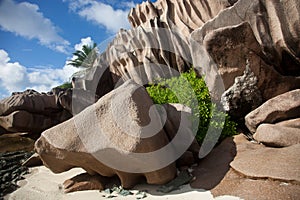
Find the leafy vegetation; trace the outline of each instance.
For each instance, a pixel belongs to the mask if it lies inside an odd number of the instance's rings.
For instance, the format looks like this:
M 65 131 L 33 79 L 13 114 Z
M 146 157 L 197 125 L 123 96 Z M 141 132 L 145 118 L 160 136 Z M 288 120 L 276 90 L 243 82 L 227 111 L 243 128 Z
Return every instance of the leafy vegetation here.
M 230 120 L 227 114 L 217 110 L 215 104 L 211 102 L 209 91 L 207 87 L 203 78 L 199 78 L 194 70 L 190 70 L 189 72 L 183 73 L 178 77 L 174 77 L 170 79 L 166 79 L 160 80 L 158 84 L 152 84 L 146 87 L 148 93 L 153 100 L 155 104 L 180 103 L 189 106 L 192 110 L 193 116 L 191 120 L 195 123 L 199 122 L 198 127 L 196 138 L 200 145 L 202 143 L 209 128 L 213 132 L 217 132 L 222 131 L 221 135 L 219 139 L 221 140 L 236 133 L 236 123 Z
M 71 61 L 67 64 L 70 65 L 71 65 L 75 67 L 79 67 L 88 68 L 92 67 L 94 62 L 96 59 L 98 55 L 97 48 L 97 44 L 95 43 L 91 46 L 87 45 L 83 45 L 82 50 L 78 50 L 72 54 L 75 56 L 75 59 L 71 60 L 68 61 Z

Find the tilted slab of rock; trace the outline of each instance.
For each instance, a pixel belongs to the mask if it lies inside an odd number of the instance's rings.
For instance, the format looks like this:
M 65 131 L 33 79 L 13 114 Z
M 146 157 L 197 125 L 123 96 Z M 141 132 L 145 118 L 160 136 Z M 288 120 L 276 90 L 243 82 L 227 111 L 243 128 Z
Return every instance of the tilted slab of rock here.
M 274 123 L 286 120 L 300 117 L 300 89 L 296 89 L 298 90 L 293 90 L 277 96 L 267 101 L 259 107 L 248 114 L 245 118 L 245 123 L 249 130 L 253 133 L 255 133 L 256 129 L 260 124 L 267 123 Z
M 243 74 L 246 65 L 246 61 L 248 60 L 252 71 L 258 79 L 258 88 L 261 92 L 264 101 L 292 89 L 296 89 L 300 87 L 300 81 L 299 77 L 292 77 L 300 74 L 300 56 L 299 58 L 300 47 L 299 42 L 300 34 L 295 25 L 299 23 L 300 9 L 296 1 L 283 0 L 285 1 L 275 0 L 271 1 L 265 0 L 256 0 L 252 1 L 244 0 L 238 0 L 233 6 L 222 11 L 214 18 L 192 33 L 190 38 L 194 65 L 200 67 L 202 71 L 201 73 L 206 75 L 206 81 L 211 91 L 215 92 L 215 98 L 220 98 L 222 86 L 225 90 L 232 85 L 235 77 Z M 291 18 L 291 21 L 285 20 Z
M 237 154 L 233 161 L 229 164 L 233 169 L 244 175 L 248 177 L 257 178 L 269 178 L 277 180 L 289 181 L 293 181 L 300 182 L 300 144 L 296 144 L 288 147 L 280 148 L 274 148 L 266 147 L 256 148 L 252 149 L 243 145 L 237 145 Z
M 66 171 L 74 167 L 81 167 L 86 170 L 90 175 L 99 174 L 103 176 L 110 177 L 117 175 L 120 179 L 123 187 L 128 188 L 133 186 L 139 181 L 141 177 L 145 177 L 148 183 L 153 184 L 163 184 L 173 179 L 176 174 L 176 170 L 174 162 L 166 163 L 168 165 L 162 165 L 169 157 L 173 152 L 174 147 L 167 149 L 164 148 L 169 142 L 167 134 L 163 130 L 160 117 L 145 89 L 132 81 L 127 81 L 123 85 L 104 96 L 94 104 L 69 120 L 43 132 L 41 136 L 35 144 L 35 149 L 40 156 L 44 164 L 54 172 L 58 173 Z
M 291 183 L 286 183 L 286 181 L 276 180 L 271 179 L 278 172 L 286 171 L 287 174 L 295 179 L 300 175 L 294 159 L 298 155 L 286 158 L 281 161 L 277 159 L 279 151 L 275 148 L 267 148 L 262 145 L 248 141 L 242 133 L 233 137 L 227 138 L 219 145 L 206 157 L 200 161 L 198 166 L 194 167 L 193 175 L 197 178 L 191 184 L 192 188 L 209 189 L 214 196 L 229 195 L 237 196 L 243 199 L 298 199 L 300 192 L 299 182 Z M 230 167 L 230 164 L 235 158 L 237 154 L 239 159 L 244 159 L 243 170 L 238 172 Z M 276 170 L 272 174 L 268 172 L 263 175 L 265 176 L 260 176 L 262 171 L 271 171 L 274 167 Z M 269 152 L 267 157 L 263 154 L 258 154 L 259 151 L 264 151 L 264 149 Z M 251 171 L 251 177 L 244 175 L 249 175 L 248 171 Z M 290 180 L 290 177 L 286 176 L 287 180 Z M 241 154 L 249 151 L 249 153 Z M 275 165 L 273 162 L 278 162 Z M 273 152 L 274 156 L 270 153 Z M 293 160 L 287 160 L 291 158 Z M 275 160 L 273 161 L 273 156 Z M 242 160 L 238 162 L 243 162 Z
M 296 183 L 288 183 L 277 180 L 267 179 L 261 179 L 245 177 L 231 168 L 226 174 L 218 185 L 218 186 L 211 190 L 213 196 L 221 196 L 226 195 L 237 196 L 241 199 L 247 200 L 262 199 L 283 199 L 281 200 L 288 199 L 298 199 L 300 192 L 300 186 Z
M 300 144 L 300 118 L 297 119 L 289 120 L 274 124 L 263 124 L 259 125 L 254 135 L 253 134 L 254 139 L 268 146 L 279 147 L 283 147 L 290 146 L 296 144 Z

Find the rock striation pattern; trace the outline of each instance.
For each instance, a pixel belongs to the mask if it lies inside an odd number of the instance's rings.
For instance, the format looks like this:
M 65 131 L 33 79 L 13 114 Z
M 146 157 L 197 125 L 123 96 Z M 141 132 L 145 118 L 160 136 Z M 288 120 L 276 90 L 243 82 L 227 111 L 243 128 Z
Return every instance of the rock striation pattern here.
M 103 92 L 112 89 L 107 86 L 110 84 L 103 84 L 103 82 L 112 83 L 114 88 L 118 86 L 123 82 L 131 78 L 141 85 L 145 85 L 161 77 L 167 78 L 174 75 L 179 72 L 184 72 L 191 68 L 193 61 L 191 55 L 189 38 L 191 32 L 200 27 L 207 21 L 213 18 L 222 10 L 232 5 L 233 1 L 226 1 L 221 0 L 213 1 L 202 0 L 198 1 L 186 0 L 188 1 L 164 0 L 160 0 L 154 3 L 148 1 L 143 3 L 130 11 L 128 18 L 132 26 L 131 30 L 121 30 L 114 39 L 108 46 L 106 50 L 98 59 L 94 64 L 95 68 L 90 71 L 84 80 L 78 80 L 80 86 L 85 85 L 85 89 L 96 92 L 100 97 Z
M 78 81 L 78 86 L 95 93 L 100 97 L 120 85 L 128 79 L 132 79 L 141 85 L 145 85 L 156 80 L 161 77 L 167 78 L 186 71 L 193 66 L 201 75 L 205 75 L 206 81 L 213 98 L 219 101 L 223 93 L 234 84 L 234 79 L 243 75 L 248 60 L 250 69 L 257 78 L 257 92 L 261 93 L 262 102 L 283 93 L 300 87 L 299 54 L 299 32 L 296 27 L 299 22 L 300 9 L 296 2 L 287 0 L 281 1 L 277 0 L 271 1 L 261 0 L 249 1 L 245 0 L 233 1 L 220 0 L 216 1 L 201 0 L 197 1 L 158 0 L 154 3 L 148 1 L 141 4 L 131 10 L 128 17 L 133 29 L 120 31 L 94 64 L 94 68 L 90 70 L 85 78 Z M 258 105 L 250 105 L 245 109 L 250 111 Z

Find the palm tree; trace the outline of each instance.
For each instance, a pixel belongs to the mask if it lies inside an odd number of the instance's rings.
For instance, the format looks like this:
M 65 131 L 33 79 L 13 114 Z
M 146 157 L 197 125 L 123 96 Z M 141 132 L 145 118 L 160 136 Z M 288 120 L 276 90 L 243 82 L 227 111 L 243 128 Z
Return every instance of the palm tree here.
M 76 58 L 72 60 L 68 60 L 71 61 L 67 64 L 70 65 L 71 65 L 75 67 L 79 67 L 88 68 L 92 67 L 94 62 L 96 59 L 98 55 L 97 49 L 97 45 L 95 42 L 94 44 L 90 46 L 91 45 L 83 45 L 82 50 L 78 50 L 72 54 L 77 57 Z

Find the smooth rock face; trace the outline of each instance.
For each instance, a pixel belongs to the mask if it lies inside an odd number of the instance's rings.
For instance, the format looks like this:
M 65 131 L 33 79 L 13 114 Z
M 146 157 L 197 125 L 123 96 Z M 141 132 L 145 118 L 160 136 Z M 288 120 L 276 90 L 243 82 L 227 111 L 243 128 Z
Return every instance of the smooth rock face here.
M 267 101 L 259 107 L 248 114 L 245 118 L 245 123 L 248 129 L 253 133 L 255 133 L 256 129 L 260 124 L 267 123 L 274 123 L 286 120 L 300 117 L 300 89 L 297 89 L 277 96 Z
M 105 185 L 103 183 L 107 182 L 108 181 L 104 179 L 106 178 L 99 175 L 90 175 L 86 173 L 84 173 L 67 180 L 63 183 L 65 190 L 66 193 L 77 191 L 86 190 L 101 190 L 105 189 Z
M 237 145 L 237 154 L 233 161 L 230 164 L 231 167 L 238 172 L 248 177 L 255 178 L 269 178 L 277 180 L 288 181 L 293 181 L 300 182 L 300 144 L 298 144 L 283 148 L 277 148 L 263 147 L 251 149 L 250 147 L 254 145 L 248 145 L 248 147 L 242 144 L 241 146 Z
M 196 138 L 195 137 L 195 133 L 193 133 L 192 125 L 190 120 L 192 116 L 191 110 L 192 109 L 187 106 L 181 104 L 177 104 L 173 103 L 175 104 L 164 104 L 162 105 L 166 112 L 166 116 L 161 118 L 165 118 L 166 120 L 165 122 L 161 122 L 164 124 L 164 129 L 165 131 L 168 135 L 171 141 L 175 136 L 181 132 L 183 132 L 186 137 Z M 193 154 L 195 160 L 197 160 L 200 147 L 196 139 L 193 139 L 193 141 L 187 150 L 188 151 Z M 180 162 L 183 163 L 185 162 Z
M 285 147 L 290 146 L 296 144 L 300 144 L 300 118 L 297 119 L 284 121 L 279 123 L 273 124 L 263 124 L 259 125 L 254 135 L 253 134 L 254 139 L 268 146 L 279 147 Z
M 160 163 L 166 159 L 163 154 L 156 157 L 146 156 L 141 153 L 150 153 L 163 147 L 168 143 L 168 138 L 162 127 L 157 111 L 152 106 L 149 118 L 149 110 L 153 103 L 144 88 L 130 80 L 123 84 L 123 85 L 104 96 L 97 102 L 69 120 L 59 125 L 45 131 L 35 144 L 35 149 L 40 156 L 44 164 L 54 172 L 59 173 L 78 166 L 83 168 L 90 174 L 98 174 L 109 177 L 116 175 L 120 178 L 122 186 L 127 188 L 134 186 L 143 175 L 149 184 L 163 184 L 173 179 L 176 174 L 175 164 L 171 162 L 168 166 L 143 173 L 138 172 Z M 149 126 L 160 127 L 156 133 L 153 127 L 148 130 L 141 127 Z M 141 156 L 135 157 L 136 153 Z M 149 136 L 144 139 L 143 136 Z

